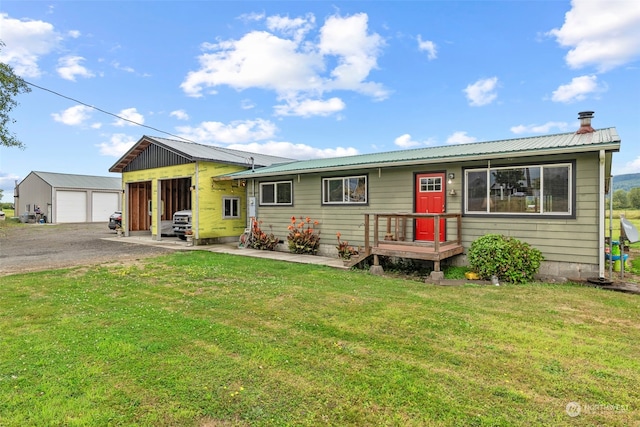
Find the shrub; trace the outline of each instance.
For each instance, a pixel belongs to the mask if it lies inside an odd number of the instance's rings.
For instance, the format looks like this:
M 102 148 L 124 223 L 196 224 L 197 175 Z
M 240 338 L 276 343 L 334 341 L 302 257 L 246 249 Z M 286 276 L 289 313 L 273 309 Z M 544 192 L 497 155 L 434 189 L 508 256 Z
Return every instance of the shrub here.
M 288 237 L 288 243 L 290 252 L 298 254 L 316 254 L 319 248 L 320 232 L 313 227 L 319 225 L 319 221 L 313 221 L 308 217 L 298 223 L 295 217 L 291 216 L 291 223 L 288 227 L 289 232 Z
M 339 238 L 341 238 L 341 233 L 337 232 L 336 235 L 338 243 L 336 247 L 340 258 L 346 260 L 350 260 L 353 255 L 358 255 L 358 251 L 354 247 L 349 245 L 348 241 L 343 241 Z
M 250 246 L 252 248 L 262 250 L 269 250 L 273 251 L 279 242 L 279 239 L 272 233 L 266 234 L 261 228 L 262 221 L 255 220 L 253 223 L 251 234 L 252 232 L 252 238 Z
M 543 259 L 542 253 L 528 244 L 511 237 L 495 234 L 488 234 L 475 240 L 470 247 L 468 254 L 468 260 L 470 265 L 482 278 L 487 279 L 494 275 L 501 280 L 514 283 L 523 283 L 533 280 L 534 275 L 538 270 Z

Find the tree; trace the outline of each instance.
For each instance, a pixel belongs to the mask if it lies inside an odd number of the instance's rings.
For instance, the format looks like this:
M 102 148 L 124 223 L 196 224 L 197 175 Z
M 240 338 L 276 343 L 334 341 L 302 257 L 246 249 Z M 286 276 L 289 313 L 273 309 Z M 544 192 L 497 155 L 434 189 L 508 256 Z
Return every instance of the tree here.
M 16 136 L 9 132 L 8 128 L 8 124 L 15 123 L 15 120 L 10 118 L 9 114 L 12 109 L 18 105 L 15 99 L 18 94 L 31 92 L 31 88 L 18 76 L 14 72 L 11 66 L 4 63 L 0 63 L 0 145 L 10 147 L 24 148 L 24 144 L 17 139 Z M 0 40 L 0 49 L 6 45 Z
M 616 209 L 623 209 L 628 207 L 628 201 L 627 192 L 621 189 L 617 189 L 613 194 L 613 208 Z
M 628 201 L 631 208 L 636 209 L 640 209 L 640 187 L 635 187 L 631 189 L 630 190 L 628 194 Z

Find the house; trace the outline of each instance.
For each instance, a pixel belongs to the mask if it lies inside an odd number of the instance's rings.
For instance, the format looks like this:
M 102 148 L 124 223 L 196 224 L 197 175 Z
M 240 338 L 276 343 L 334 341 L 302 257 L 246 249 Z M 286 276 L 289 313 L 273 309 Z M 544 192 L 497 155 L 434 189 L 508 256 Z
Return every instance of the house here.
M 621 141 L 614 127 L 596 130 L 591 127 L 592 112 L 580 113 L 581 126 L 578 132 L 458 145 L 453 145 L 325 159 L 290 162 L 228 174 L 218 180 L 246 184 L 248 200 L 256 202 L 256 215 L 266 225 L 270 225 L 276 235 L 285 239 L 291 216 L 309 217 L 320 222 L 322 253 L 336 256 L 336 232 L 367 255 L 387 255 L 432 260 L 438 272 L 442 260 L 465 265 L 465 252 L 475 239 L 489 233 L 499 233 L 519 239 L 541 250 L 545 259 L 539 273 L 544 276 L 578 278 L 604 276 L 605 212 L 605 195 L 609 190 L 612 154 L 619 151 Z
M 14 188 L 14 196 L 15 215 L 26 221 L 36 221 L 36 214 L 47 223 L 65 223 L 106 222 L 114 211 L 119 210 L 122 192 L 121 179 L 116 177 L 80 175 L 48 172 L 32 171 Z
M 124 190 L 122 224 L 125 234 L 147 234 L 161 241 L 165 224 L 171 221 L 175 211 L 191 210 L 195 244 L 203 244 L 236 240 L 246 227 L 248 207 L 244 180 L 219 182 L 213 178 L 221 175 L 293 161 L 285 158 L 163 138 L 144 136 L 110 168 L 110 172 L 122 173 L 122 186 Z

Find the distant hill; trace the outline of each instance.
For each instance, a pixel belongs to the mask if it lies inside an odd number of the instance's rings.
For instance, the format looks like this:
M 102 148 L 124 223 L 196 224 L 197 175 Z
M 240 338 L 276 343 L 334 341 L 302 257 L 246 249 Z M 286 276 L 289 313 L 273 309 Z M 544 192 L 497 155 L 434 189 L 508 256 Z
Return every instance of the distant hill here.
M 635 174 L 630 174 L 618 175 L 613 177 L 613 191 L 620 189 L 627 191 L 631 189 L 636 187 L 640 187 L 640 172 Z

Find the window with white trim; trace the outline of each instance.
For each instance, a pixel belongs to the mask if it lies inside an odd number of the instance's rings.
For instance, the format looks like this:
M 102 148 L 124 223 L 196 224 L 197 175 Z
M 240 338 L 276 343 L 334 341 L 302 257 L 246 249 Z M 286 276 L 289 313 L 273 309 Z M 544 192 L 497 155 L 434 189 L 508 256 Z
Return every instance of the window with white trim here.
M 569 163 L 524 166 L 496 167 L 465 170 L 465 214 L 513 214 L 536 215 L 553 215 L 568 216 L 573 214 L 573 164 Z
M 240 199 L 235 197 L 223 197 L 223 218 L 240 218 Z
M 260 183 L 260 205 L 292 205 L 292 181 L 281 181 L 277 182 L 270 182 Z
M 367 175 L 359 176 L 322 178 L 322 191 L 323 193 L 322 204 L 367 204 L 368 200 L 367 187 Z
M 424 177 L 420 179 L 420 192 L 442 192 L 442 177 Z

